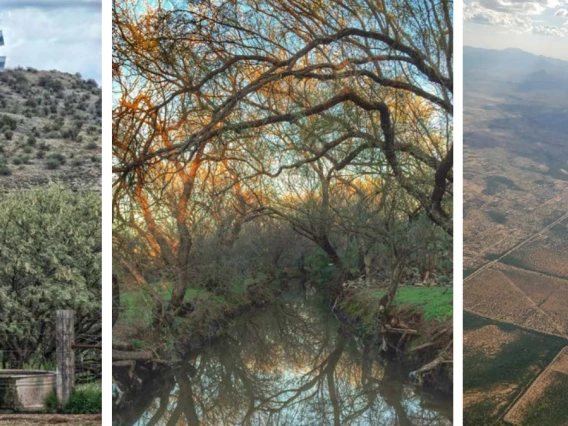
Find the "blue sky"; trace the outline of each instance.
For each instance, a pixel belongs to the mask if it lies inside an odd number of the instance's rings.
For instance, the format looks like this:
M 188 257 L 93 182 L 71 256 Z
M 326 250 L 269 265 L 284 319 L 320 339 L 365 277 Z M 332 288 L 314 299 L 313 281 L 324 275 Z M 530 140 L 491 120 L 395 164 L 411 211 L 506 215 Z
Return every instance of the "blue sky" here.
M 6 44 L 0 51 L 0 56 L 8 56 L 7 67 L 23 66 L 49 70 L 53 69 L 73 73 L 80 72 L 84 78 L 93 78 L 101 83 L 101 17 L 102 0 L 0 0 L 0 27 L 3 31 Z
M 464 3 L 464 44 L 474 46 L 501 49 L 511 47 L 521 48 L 532 53 L 568 60 L 568 0 L 471 0 Z

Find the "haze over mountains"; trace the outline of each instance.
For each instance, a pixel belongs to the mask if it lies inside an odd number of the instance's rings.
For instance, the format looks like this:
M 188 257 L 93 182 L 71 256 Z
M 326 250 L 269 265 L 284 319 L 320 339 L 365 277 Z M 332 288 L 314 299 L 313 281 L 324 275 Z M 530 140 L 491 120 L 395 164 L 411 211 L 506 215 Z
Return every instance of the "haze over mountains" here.
M 568 181 L 568 142 L 566 137 L 568 127 L 568 62 L 534 55 L 517 49 L 497 51 L 474 48 L 465 48 L 464 53 L 464 107 L 465 111 L 464 145 L 471 148 L 499 147 L 538 163 L 533 169 L 541 174 Z
M 493 94 L 513 94 L 514 91 L 527 92 L 542 90 L 552 90 L 566 95 L 568 91 L 568 62 L 557 59 L 536 55 L 517 49 L 494 50 L 470 47 L 465 46 L 464 51 L 464 96 L 468 96 L 472 92 L 482 91 Z

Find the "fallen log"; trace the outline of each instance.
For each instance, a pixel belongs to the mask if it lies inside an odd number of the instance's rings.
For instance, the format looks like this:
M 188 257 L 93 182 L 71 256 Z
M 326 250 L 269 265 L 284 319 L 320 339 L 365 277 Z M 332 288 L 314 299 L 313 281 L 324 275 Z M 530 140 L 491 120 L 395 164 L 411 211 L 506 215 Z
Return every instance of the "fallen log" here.
M 436 345 L 434 342 L 428 342 L 413 348 L 409 351 L 410 353 L 422 350 Z
M 155 356 L 153 352 L 149 351 L 128 351 L 112 350 L 112 356 L 113 360 L 122 360 L 145 361 L 151 361 Z
M 401 328 L 399 328 L 385 327 L 383 331 L 387 333 L 407 334 L 410 335 L 418 335 L 419 333 L 417 330 Z
M 453 340 L 448 343 L 448 344 L 438 355 L 434 360 L 426 364 L 417 370 L 414 371 L 409 374 L 410 379 L 415 382 L 419 384 L 423 384 L 423 375 L 426 373 L 431 371 L 435 369 L 440 365 L 445 363 L 445 359 L 444 357 L 449 348 L 453 345 Z

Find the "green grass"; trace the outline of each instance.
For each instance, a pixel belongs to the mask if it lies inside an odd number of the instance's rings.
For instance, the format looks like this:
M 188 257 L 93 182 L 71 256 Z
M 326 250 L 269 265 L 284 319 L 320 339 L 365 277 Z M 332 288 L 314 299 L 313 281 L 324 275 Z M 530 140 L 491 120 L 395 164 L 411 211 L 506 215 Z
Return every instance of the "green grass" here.
M 146 327 L 150 327 L 152 323 L 153 300 L 149 293 L 142 290 L 121 293 L 121 311 L 119 321 L 124 324 L 134 325 Z M 189 302 L 204 301 L 217 303 L 221 304 L 225 302 L 223 297 L 216 296 L 204 289 L 188 288 L 183 301 Z M 171 298 L 172 286 L 162 285 L 154 285 L 153 287 L 166 304 Z
M 397 292 L 394 302 L 395 306 L 406 307 L 411 307 L 423 312 L 425 321 L 438 320 L 442 321 L 451 318 L 453 314 L 453 288 L 449 287 L 400 287 Z M 375 291 L 369 294 L 372 299 L 377 300 L 384 296 L 385 291 Z
M 450 319 L 453 314 L 453 288 L 449 287 L 400 287 L 397 292 L 394 303 L 394 305 L 403 309 L 411 309 L 420 312 L 422 312 L 426 321 L 444 321 Z M 352 295 L 347 297 L 340 302 L 339 307 L 346 312 L 348 316 L 359 320 L 364 331 L 368 333 L 376 332 L 379 325 L 377 319 L 379 305 L 378 301 L 386 294 L 386 290 L 368 289 L 363 289 Z
M 425 320 L 445 320 L 451 318 L 453 314 L 453 288 L 449 287 L 433 287 L 429 288 L 411 287 L 404 287 L 399 289 L 395 298 L 395 305 L 410 305 L 415 306 L 424 313 Z
M 102 413 L 102 390 L 100 382 L 90 384 L 86 384 L 77 386 L 71 395 L 68 402 L 63 406 L 59 405 L 56 394 L 51 394 L 46 400 L 46 407 L 49 412 L 68 414 L 97 414 Z

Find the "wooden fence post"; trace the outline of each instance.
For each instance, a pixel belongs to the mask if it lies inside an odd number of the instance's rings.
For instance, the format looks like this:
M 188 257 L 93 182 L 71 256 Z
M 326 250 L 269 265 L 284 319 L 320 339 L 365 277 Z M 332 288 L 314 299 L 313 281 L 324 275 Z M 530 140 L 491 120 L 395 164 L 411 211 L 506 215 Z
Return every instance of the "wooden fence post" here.
M 74 387 L 75 377 L 75 361 L 73 345 L 74 343 L 74 326 L 75 312 L 72 310 L 58 310 L 56 313 L 56 347 L 57 369 L 57 379 L 56 383 L 57 389 L 57 396 L 59 403 L 63 405 L 67 403 Z

